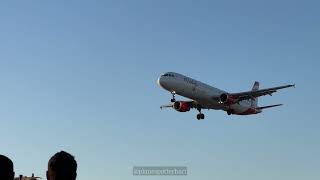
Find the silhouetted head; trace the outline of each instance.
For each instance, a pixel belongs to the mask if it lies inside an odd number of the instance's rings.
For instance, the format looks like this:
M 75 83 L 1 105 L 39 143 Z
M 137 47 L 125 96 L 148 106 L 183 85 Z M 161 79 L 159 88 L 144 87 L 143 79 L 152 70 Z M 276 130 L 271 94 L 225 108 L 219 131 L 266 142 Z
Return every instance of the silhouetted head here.
M 14 178 L 14 172 L 13 163 L 8 157 L 1 155 L 0 156 L 0 180 L 13 180 Z
M 48 163 L 47 180 L 75 180 L 77 175 L 77 163 L 72 155 L 64 151 L 61 151 L 52 156 Z

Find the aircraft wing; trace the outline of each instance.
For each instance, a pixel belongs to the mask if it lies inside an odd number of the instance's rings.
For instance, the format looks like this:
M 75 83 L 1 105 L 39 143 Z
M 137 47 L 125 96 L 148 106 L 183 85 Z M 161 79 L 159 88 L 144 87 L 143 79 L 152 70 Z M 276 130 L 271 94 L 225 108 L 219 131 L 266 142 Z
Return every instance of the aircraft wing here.
M 235 98 L 239 102 L 245 100 L 247 100 L 259 97 L 261 96 L 270 95 L 270 96 L 278 90 L 291 87 L 295 87 L 295 84 L 291 84 L 293 85 L 287 85 L 281 86 L 270 88 L 253 91 L 250 91 L 237 93 L 233 93 L 227 94 Z

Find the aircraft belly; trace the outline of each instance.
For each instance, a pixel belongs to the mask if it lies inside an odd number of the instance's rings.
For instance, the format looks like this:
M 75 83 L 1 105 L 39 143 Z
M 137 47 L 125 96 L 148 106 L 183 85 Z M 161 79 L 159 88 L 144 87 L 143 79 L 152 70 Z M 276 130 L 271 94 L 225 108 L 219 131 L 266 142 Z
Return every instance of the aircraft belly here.
M 193 100 L 200 104 L 203 108 L 208 109 L 223 109 L 225 108 L 224 105 L 221 104 L 211 99 L 211 96 L 204 90 L 198 88 L 198 89 L 187 87 L 189 88 L 184 88 L 184 90 L 180 92 L 178 92 L 182 94 L 178 94 Z

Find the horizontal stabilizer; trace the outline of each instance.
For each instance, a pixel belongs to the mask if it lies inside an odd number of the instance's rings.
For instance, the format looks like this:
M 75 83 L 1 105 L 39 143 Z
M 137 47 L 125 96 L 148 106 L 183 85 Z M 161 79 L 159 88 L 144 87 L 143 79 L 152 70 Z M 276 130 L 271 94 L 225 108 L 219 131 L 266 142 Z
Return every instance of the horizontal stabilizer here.
M 255 108 L 259 110 L 260 110 L 268 108 L 270 108 L 278 106 L 282 106 L 284 104 L 277 104 L 275 105 L 266 106 L 260 107 Z

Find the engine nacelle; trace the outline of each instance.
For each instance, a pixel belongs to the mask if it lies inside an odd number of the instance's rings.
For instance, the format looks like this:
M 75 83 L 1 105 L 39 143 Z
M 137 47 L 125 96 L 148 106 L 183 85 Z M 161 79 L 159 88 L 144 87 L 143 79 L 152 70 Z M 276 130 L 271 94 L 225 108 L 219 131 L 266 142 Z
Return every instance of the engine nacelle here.
M 238 103 L 238 99 L 235 97 L 228 95 L 230 94 L 224 93 L 220 95 L 220 100 L 223 104 L 230 105 L 237 103 Z
M 185 112 L 190 111 L 191 107 L 189 104 L 190 103 L 179 101 L 175 102 L 174 101 L 173 107 L 176 111 L 183 112 Z

